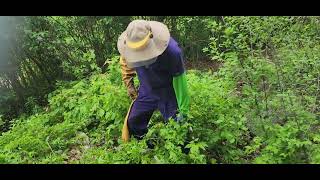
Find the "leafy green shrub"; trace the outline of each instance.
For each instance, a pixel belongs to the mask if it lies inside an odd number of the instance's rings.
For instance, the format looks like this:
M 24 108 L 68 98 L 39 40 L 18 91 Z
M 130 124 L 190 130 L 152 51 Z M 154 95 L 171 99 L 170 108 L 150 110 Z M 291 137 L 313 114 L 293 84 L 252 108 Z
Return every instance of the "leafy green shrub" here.
M 211 147 L 219 143 L 218 141 L 225 141 L 231 144 L 236 144 L 237 139 L 233 139 L 234 132 L 241 134 L 242 130 L 235 131 L 238 126 L 236 122 L 235 128 L 229 131 L 222 125 L 216 134 L 217 129 L 212 129 L 204 120 L 209 118 L 213 118 L 210 123 L 214 124 L 217 117 L 215 112 L 210 112 L 211 108 L 200 110 L 196 103 L 205 100 L 202 98 L 216 98 L 211 101 L 217 107 L 218 113 L 227 111 L 223 107 L 228 105 L 222 103 L 221 105 L 215 102 L 217 100 L 223 101 L 225 94 L 222 89 L 216 90 L 223 94 L 214 94 L 208 89 L 201 91 L 194 95 L 195 103 L 189 120 L 181 124 L 171 121 L 165 124 L 159 120 L 161 120 L 159 113 L 154 115 L 152 119 L 152 125 L 145 139 L 141 141 L 133 140 L 127 144 L 123 144 L 120 139 L 121 131 L 123 120 L 130 102 L 127 96 L 124 86 L 114 85 L 110 80 L 114 80 L 113 76 L 101 74 L 99 75 L 94 75 L 87 79 L 71 83 L 58 89 L 50 95 L 49 100 L 50 105 L 47 111 L 44 111 L 39 114 L 28 117 L 23 117 L 17 120 L 13 126 L 11 131 L 3 134 L 0 139 L 0 144 L 3 150 L 19 155 L 22 160 L 17 163 L 49 163 L 52 159 L 53 163 L 86 163 L 90 162 L 111 163 L 207 163 L 206 148 Z M 192 89 L 205 87 L 206 82 L 203 78 L 210 80 L 210 75 L 199 76 L 196 72 L 192 72 L 188 75 L 191 82 L 197 82 L 190 88 Z M 151 150 L 147 148 L 146 142 L 150 140 L 155 143 L 155 148 Z M 70 152 L 79 152 L 76 158 L 70 158 Z M 92 156 L 98 154 L 102 157 L 92 159 Z M 199 128 L 205 128 L 211 131 L 205 132 Z M 234 127 L 233 122 L 227 126 Z M 82 143 L 83 139 L 87 139 L 86 143 Z M 218 110 L 220 106 L 223 110 Z M 104 150 L 105 155 L 101 155 Z M 212 142 L 212 137 L 215 138 Z M 217 82 L 211 81 L 216 84 Z
M 71 88 L 65 89 L 61 88 L 52 93 L 49 98 L 50 106 L 48 112 L 43 112 L 27 118 L 17 119 L 10 132 L 3 133 L 0 139 L 1 148 L 7 151 L 18 153 L 24 161 L 21 162 L 48 162 L 52 158 L 57 160 L 57 162 L 61 162 L 56 153 L 62 155 L 67 153 L 73 146 L 78 145 L 77 133 L 82 132 L 87 133 L 94 128 L 100 131 L 109 130 L 109 124 L 115 124 L 118 128 L 113 135 L 118 137 L 120 133 L 120 127 L 123 121 L 129 103 L 129 99 L 126 95 L 124 87 L 120 88 L 113 86 L 106 75 L 95 75 L 88 79 L 75 82 Z M 48 160 L 41 160 L 44 156 Z M 101 137 L 101 141 L 105 137 Z M 116 113 L 114 109 L 118 110 Z
M 249 134 L 242 134 L 243 139 L 248 135 L 248 140 L 242 157 L 246 158 L 246 162 L 259 163 L 303 163 L 318 162 L 316 154 L 318 150 L 317 142 L 313 140 L 319 132 L 318 128 L 319 112 L 318 108 L 319 96 L 318 80 L 319 76 L 319 46 L 312 40 L 320 37 L 317 18 L 309 17 L 310 25 L 292 17 L 228 17 L 225 24 L 218 24 L 212 21 L 208 24 L 216 33 L 212 39 L 208 49 L 206 49 L 214 59 L 223 60 L 224 64 L 218 73 L 219 79 L 223 78 L 223 82 L 232 80 L 239 105 L 237 109 L 244 117 Z

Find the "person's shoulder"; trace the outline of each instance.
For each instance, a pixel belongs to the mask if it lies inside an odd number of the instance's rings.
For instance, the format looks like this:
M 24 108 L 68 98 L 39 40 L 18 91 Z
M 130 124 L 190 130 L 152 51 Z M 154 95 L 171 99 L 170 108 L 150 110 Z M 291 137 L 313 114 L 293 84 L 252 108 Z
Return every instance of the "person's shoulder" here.
M 179 55 L 181 52 L 181 48 L 179 46 L 178 42 L 172 37 L 170 37 L 169 43 L 167 49 L 168 53 L 176 55 Z

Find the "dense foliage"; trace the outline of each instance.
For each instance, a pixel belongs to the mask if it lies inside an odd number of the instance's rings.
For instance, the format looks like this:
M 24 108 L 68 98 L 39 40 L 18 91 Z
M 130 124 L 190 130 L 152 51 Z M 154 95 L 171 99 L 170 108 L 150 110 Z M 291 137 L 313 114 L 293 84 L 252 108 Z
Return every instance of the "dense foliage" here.
M 214 163 L 320 163 L 320 107 L 320 17 L 207 17 L 125 16 L 123 17 L 40 17 L 8 18 L 7 22 L 14 22 L 15 36 L 4 36 L 14 42 L 7 57 L 1 59 L 0 72 L 0 163 Z M 173 37 L 178 40 L 185 54 L 186 62 L 198 63 L 205 67 L 211 64 L 220 64 L 218 71 L 206 70 L 188 69 L 187 75 L 191 102 L 190 114 L 184 122 L 178 123 L 171 121 L 164 124 L 159 111 L 153 115 L 148 133 L 144 139 L 140 141 L 133 139 L 128 143 L 123 143 L 120 137 L 124 118 L 130 104 L 130 100 L 122 83 L 116 42 L 119 35 L 131 20 L 140 18 L 165 22 L 170 29 Z M 151 141 L 155 144 L 154 149 L 149 149 L 146 144 Z

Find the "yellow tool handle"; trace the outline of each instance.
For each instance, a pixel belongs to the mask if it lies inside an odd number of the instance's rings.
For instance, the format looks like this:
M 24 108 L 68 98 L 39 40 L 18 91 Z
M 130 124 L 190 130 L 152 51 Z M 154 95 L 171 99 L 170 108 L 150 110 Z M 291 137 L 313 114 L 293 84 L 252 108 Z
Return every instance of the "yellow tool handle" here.
M 133 100 L 130 106 L 125 119 L 124 122 L 122 130 L 122 139 L 124 142 L 128 142 L 130 137 L 128 126 L 127 122 L 128 120 L 129 115 L 132 107 L 135 100 Z

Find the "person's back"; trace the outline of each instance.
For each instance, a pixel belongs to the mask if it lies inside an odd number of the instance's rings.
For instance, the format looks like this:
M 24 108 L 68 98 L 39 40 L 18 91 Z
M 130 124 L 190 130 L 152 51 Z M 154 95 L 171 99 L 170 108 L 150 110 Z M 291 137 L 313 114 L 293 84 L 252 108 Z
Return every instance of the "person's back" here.
M 171 38 L 168 46 L 162 54 L 157 57 L 156 62 L 148 66 L 143 66 L 135 68 L 137 73 L 140 84 L 139 94 L 146 96 L 150 96 L 150 98 L 167 99 L 175 98 L 175 96 L 172 82 L 174 74 L 176 76 L 184 73 L 183 60 L 181 54 L 181 50 L 178 45 L 176 41 L 172 38 Z

